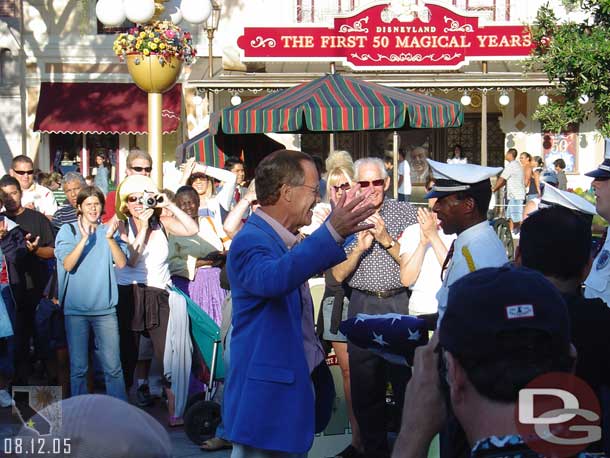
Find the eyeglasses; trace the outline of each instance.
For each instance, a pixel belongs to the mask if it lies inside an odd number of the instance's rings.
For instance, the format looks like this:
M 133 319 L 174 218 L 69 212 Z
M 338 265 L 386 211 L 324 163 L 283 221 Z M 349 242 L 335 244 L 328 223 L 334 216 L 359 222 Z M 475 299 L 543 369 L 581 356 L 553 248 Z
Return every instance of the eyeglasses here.
M 313 191 L 315 195 L 319 194 L 320 190 L 320 189 L 319 185 L 314 187 L 315 186 L 312 186 L 303 184 L 298 186 L 303 187 L 305 187 Z
M 19 175 L 25 175 L 25 174 L 29 175 L 33 175 L 34 171 L 32 170 L 17 170 L 13 169 L 14 172 Z
M 366 188 L 372 185 L 376 187 L 379 187 L 384 185 L 385 180 L 383 179 L 376 179 L 378 180 L 368 181 L 358 181 L 358 185 L 359 184 L 361 188 Z
M 146 167 L 134 166 L 129 168 L 139 173 L 143 172 L 144 171 L 148 173 L 149 173 L 152 171 L 152 167 Z
M 350 189 L 351 188 L 351 184 L 347 182 L 340 185 L 334 185 L 332 186 L 337 193 L 340 190 L 346 191 Z
M 129 196 L 128 195 L 127 200 L 130 203 L 134 203 L 138 202 L 141 198 L 140 196 Z

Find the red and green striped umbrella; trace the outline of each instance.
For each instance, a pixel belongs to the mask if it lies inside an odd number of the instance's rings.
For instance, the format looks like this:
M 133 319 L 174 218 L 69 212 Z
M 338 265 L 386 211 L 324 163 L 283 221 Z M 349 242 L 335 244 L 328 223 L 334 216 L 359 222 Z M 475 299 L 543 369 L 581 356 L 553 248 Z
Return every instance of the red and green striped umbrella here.
M 221 131 L 216 135 L 211 135 L 208 129 L 179 146 L 178 151 L 184 160 L 193 157 L 199 162 L 214 167 L 223 168 L 225 163 L 226 156 L 238 157 L 245 162 L 246 166 L 254 167 L 264 156 L 276 150 L 285 149 L 284 145 L 263 134 L 250 134 L 235 136 L 224 135 Z
M 296 132 L 305 130 L 322 132 L 412 128 L 439 128 L 460 126 L 464 118 L 459 102 L 409 92 L 336 74 L 330 74 L 318 79 L 225 109 L 212 115 L 210 129 L 212 133 L 218 132 L 220 123 L 224 133 Z

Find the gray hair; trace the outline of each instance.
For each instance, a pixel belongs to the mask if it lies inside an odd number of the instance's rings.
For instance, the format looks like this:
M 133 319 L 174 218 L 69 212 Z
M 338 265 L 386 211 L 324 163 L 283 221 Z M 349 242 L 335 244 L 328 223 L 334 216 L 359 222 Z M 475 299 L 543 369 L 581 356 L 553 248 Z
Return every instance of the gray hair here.
M 63 177 L 62 182 L 62 186 L 70 182 L 78 181 L 79 182 L 83 185 L 87 185 L 86 184 L 85 180 L 82 175 L 76 172 L 72 171 L 66 173 Z
M 360 170 L 362 167 L 371 166 L 377 167 L 381 174 L 381 178 L 384 179 L 388 176 L 387 172 L 385 168 L 385 165 L 382 159 L 375 157 L 365 157 L 367 158 L 358 159 L 354 164 L 354 175 L 357 182 L 360 178 Z

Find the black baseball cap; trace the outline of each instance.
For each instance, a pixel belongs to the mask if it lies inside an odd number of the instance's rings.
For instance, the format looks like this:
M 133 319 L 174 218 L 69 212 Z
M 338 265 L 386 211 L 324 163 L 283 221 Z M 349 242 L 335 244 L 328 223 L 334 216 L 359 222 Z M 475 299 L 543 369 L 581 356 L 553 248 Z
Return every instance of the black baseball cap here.
M 536 330 L 546 333 L 558 352 L 568 354 L 571 342 L 570 323 L 566 305 L 559 291 L 539 272 L 526 268 L 508 265 L 498 268 L 486 268 L 478 270 L 463 277 L 450 286 L 447 307 L 439 328 L 439 342 L 442 347 L 454 354 L 475 360 L 497 355 L 500 349 L 506 350 L 505 346 L 500 347 L 499 338 L 508 331 L 515 331 L 527 329 Z

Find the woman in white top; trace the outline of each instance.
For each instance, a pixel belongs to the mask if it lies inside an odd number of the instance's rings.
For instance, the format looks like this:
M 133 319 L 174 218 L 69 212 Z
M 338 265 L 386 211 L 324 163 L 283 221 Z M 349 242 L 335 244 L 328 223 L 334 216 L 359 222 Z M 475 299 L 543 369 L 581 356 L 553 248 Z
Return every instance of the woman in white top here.
M 199 235 L 220 251 L 224 251 L 229 248 L 231 240 L 224 231 L 222 219 L 221 208 L 228 213 L 230 209 L 236 185 L 236 175 L 230 171 L 197 163 L 191 158 L 184 167 L 180 185 L 190 185 L 196 190 L 199 196 Z M 215 193 L 214 179 L 221 181 L 223 185 L 219 192 Z
M 465 164 L 468 162 L 467 159 L 464 154 L 462 149 L 462 145 L 456 144 L 453 149 L 453 152 L 451 157 L 447 159 L 447 163 L 450 164 Z
M 198 229 L 197 224 L 163 194 L 158 194 L 156 187 L 149 177 L 138 175 L 127 176 L 117 191 L 117 216 L 122 222 L 119 227 L 120 236 L 129 246 L 129 256 L 127 266 L 115 272 L 119 289 L 119 302 L 117 308 L 119 324 L 121 360 L 127 389 L 132 385 L 134 372 L 138 354 L 139 335 L 144 332 L 150 336 L 155 356 L 158 360 L 163 361 L 169 313 L 167 286 L 171 284 L 168 262 L 168 235 L 189 236 L 196 234 Z M 161 215 L 161 209 L 167 209 L 173 216 Z M 174 399 L 170 389 L 166 388 L 168 399 Z M 170 416 L 170 424 L 174 421 Z

